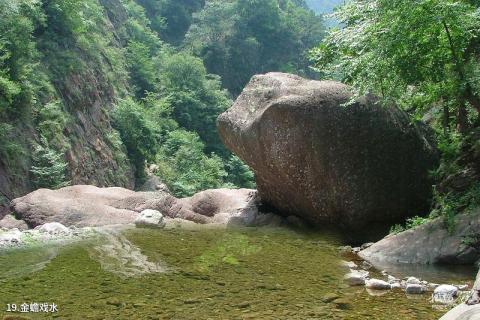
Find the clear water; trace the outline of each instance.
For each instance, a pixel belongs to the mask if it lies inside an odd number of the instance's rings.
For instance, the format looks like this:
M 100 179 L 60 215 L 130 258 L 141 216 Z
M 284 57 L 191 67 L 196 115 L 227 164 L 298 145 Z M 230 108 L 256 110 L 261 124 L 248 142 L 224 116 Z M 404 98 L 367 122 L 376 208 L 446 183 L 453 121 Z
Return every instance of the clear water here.
M 277 229 L 220 230 L 216 229 L 192 230 L 179 229 L 161 230 L 145 230 L 131 229 L 121 233 L 109 232 L 95 240 L 61 247 L 33 248 L 0 253 L 0 318 L 5 317 L 22 316 L 28 319 L 177 319 L 389 319 L 437 319 L 446 311 L 433 309 L 428 296 L 407 297 L 402 291 L 390 291 L 382 295 L 371 295 L 363 288 L 350 288 L 341 282 L 346 270 L 339 266 L 340 258 L 336 249 L 341 243 L 335 235 L 322 232 L 311 233 Z M 20 304 L 24 302 L 55 303 L 60 311 L 54 314 L 26 313 L 6 313 L 7 304 Z M 474 275 L 468 272 L 460 276 L 456 273 L 444 273 L 446 277 L 473 279 Z M 331 302 L 326 297 L 334 295 L 340 298 Z

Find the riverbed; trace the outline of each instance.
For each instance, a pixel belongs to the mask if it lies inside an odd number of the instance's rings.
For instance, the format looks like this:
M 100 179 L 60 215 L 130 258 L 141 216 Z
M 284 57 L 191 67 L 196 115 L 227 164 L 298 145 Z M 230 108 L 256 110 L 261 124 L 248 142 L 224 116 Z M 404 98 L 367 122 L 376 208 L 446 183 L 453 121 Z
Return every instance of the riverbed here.
M 209 229 L 172 228 L 163 230 L 135 229 L 104 232 L 90 240 L 66 245 L 51 245 L 9 250 L 0 254 L 1 316 L 23 316 L 29 319 L 290 319 L 437 319 L 446 311 L 431 304 L 429 294 L 407 296 L 402 290 L 391 290 L 384 292 L 369 292 L 363 287 L 347 287 L 342 278 L 348 270 L 341 266 L 342 257 L 337 249 L 342 243 L 337 235 L 327 232 L 291 230 L 280 228 Z M 435 268 L 422 274 L 424 280 L 463 283 L 474 280 L 474 269 L 441 269 Z M 19 313 L 20 306 L 25 303 L 54 304 L 59 311 Z M 17 306 L 17 312 L 6 312 L 13 305 Z M 409 271 L 404 269 L 397 276 L 406 276 Z

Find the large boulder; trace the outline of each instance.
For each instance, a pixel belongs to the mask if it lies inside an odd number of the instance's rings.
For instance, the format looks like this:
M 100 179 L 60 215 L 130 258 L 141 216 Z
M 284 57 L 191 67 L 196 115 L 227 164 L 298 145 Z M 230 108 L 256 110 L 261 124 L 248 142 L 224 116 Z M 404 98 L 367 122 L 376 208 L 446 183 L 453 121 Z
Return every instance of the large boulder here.
M 390 235 L 367 248 L 359 252 L 360 257 L 369 261 L 377 267 L 381 269 L 387 268 L 391 265 L 400 263 L 421 264 L 472 264 L 480 259 L 480 239 L 478 231 L 480 228 L 480 211 L 469 214 L 458 215 L 452 225 L 453 229 L 448 230 L 443 218 L 438 218 L 424 224 L 413 229 L 408 230 L 395 235 Z
M 133 222 L 147 201 L 160 198 L 156 193 L 142 193 L 120 188 L 99 188 L 94 186 L 84 185 L 80 185 L 63 188 L 58 190 L 40 189 L 20 198 L 14 199 L 11 204 L 11 209 L 15 213 L 16 217 L 24 221 L 32 228 L 51 222 L 57 222 L 67 226 L 75 226 L 79 227 L 108 225 L 111 224 L 127 224 Z
M 232 107 L 218 117 L 218 130 L 226 146 L 241 158 L 254 170 L 258 189 L 262 201 L 286 215 L 298 215 L 317 225 L 331 223 L 348 230 L 361 230 L 367 228 L 370 233 L 375 225 L 385 226 L 409 216 L 428 213 L 432 187 L 428 172 L 437 164 L 437 152 L 430 140 L 424 125 L 412 123 L 406 114 L 394 106 L 382 107 L 373 96 L 363 97 L 352 101 L 353 96 L 349 87 L 343 84 L 331 81 L 310 81 L 297 76 L 279 73 L 254 76 Z
M 134 223 L 142 211 L 149 209 L 156 210 L 167 217 L 184 219 L 203 224 L 207 223 L 252 225 L 260 221 L 264 222 L 266 215 L 259 212 L 258 207 L 259 200 L 256 190 L 244 189 L 222 189 L 202 191 L 189 198 L 178 199 L 165 192 L 136 192 L 121 188 L 101 188 L 85 185 L 77 185 L 56 190 L 40 189 L 25 196 L 12 201 L 11 208 L 20 222 L 24 222 L 31 228 L 48 223 L 57 222 L 67 226 L 85 227 Z M 13 218 L 9 217 L 9 221 L 5 221 L 4 226 L 11 226 Z

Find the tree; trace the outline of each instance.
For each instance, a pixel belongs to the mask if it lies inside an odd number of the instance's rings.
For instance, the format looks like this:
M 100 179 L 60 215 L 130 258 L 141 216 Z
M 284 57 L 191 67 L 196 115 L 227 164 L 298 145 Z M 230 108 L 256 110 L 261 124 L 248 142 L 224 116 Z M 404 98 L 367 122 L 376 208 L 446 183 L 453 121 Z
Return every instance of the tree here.
M 142 107 L 130 98 L 119 102 L 119 104 L 114 108 L 112 116 L 113 124 L 114 128 L 119 131 L 121 139 L 127 150 L 130 161 L 135 168 L 137 178 L 141 181 L 145 176 L 145 162 L 153 159 L 156 153 L 158 140 L 155 134 L 155 130 L 153 125 L 146 117 Z
M 224 86 L 235 96 L 239 94 L 246 84 L 254 74 L 272 71 L 286 71 L 312 77 L 313 73 L 308 67 L 308 63 L 304 53 L 318 43 L 323 37 L 324 32 L 323 19 L 307 8 L 303 1 L 280 0 L 234 0 L 226 1 L 212 0 L 207 2 L 203 10 L 194 15 L 194 21 L 186 37 L 184 47 L 203 59 L 208 72 L 220 75 Z
M 327 76 L 332 76 L 351 84 L 361 93 L 372 92 L 388 100 L 395 100 L 420 112 L 440 104 L 443 109 L 444 125 L 448 126 L 450 114 L 456 113 L 456 124 L 459 131 L 465 133 L 469 126 L 468 114 L 470 107 L 480 113 L 478 66 L 477 59 L 480 48 L 478 38 L 480 31 L 480 16 L 477 7 L 465 1 L 449 0 L 352 0 L 338 10 L 335 15 L 344 25 L 343 28 L 331 31 L 325 41 L 311 53 L 318 69 Z
M 68 166 L 64 158 L 64 154 L 49 146 L 46 138 L 42 137 L 41 139 L 41 143 L 35 146 L 32 158 L 32 166 L 30 170 L 33 176 L 33 182 L 37 188 L 47 188 L 56 189 L 64 187 L 71 183 L 66 178 L 66 170 Z
M 190 196 L 199 191 L 214 188 L 218 188 L 224 186 L 224 179 L 227 175 L 222 160 L 217 156 L 213 154 L 209 156 L 205 155 L 204 150 L 204 145 L 199 138 L 197 134 L 183 130 L 176 130 L 169 133 L 166 141 L 163 145 L 156 157 L 156 163 L 159 167 L 158 175 L 164 180 L 175 195 L 181 197 Z
M 163 89 L 163 94 L 167 96 L 173 108 L 173 113 L 175 118 L 179 125 L 189 131 L 197 132 L 206 145 L 206 153 L 214 152 L 218 154 L 224 154 L 226 151 L 220 141 L 216 128 L 216 119 L 218 115 L 229 107 L 231 102 L 226 91 L 221 89 L 220 81 L 217 76 L 209 75 L 206 70 L 201 59 L 192 56 L 185 53 L 181 53 L 164 57 L 162 65 L 162 72 L 160 78 Z
M 152 22 L 151 26 L 160 36 L 162 40 L 174 45 L 179 45 L 182 41 L 192 22 L 192 13 L 201 9 L 205 4 L 205 0 L 137 0 L 145 8 L 148 15 Z

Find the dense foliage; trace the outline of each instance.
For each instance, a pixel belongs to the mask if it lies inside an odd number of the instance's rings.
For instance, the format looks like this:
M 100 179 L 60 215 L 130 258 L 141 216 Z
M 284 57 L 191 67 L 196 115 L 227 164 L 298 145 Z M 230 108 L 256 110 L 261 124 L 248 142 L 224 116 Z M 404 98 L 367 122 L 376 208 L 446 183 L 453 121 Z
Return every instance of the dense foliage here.
M 307 9 L 304 1 L 278 0 L 233 0 L 227 1 L 209 0 L 201 11 L 195 13 L 193 23 L 186 36 L 184 47 L 203 59 L 208 72 L 221 75 L 223 85 L 234 95 L 239 94 L 252 75 L 272 71 L 283 71 L 312 76 L 307 59 L 305 57 L 305 51 L 311 48 L 322 39 L 324 32 L 323 20 L 312 11 Z
M 480 42 L 480 14 L 478 2 L 463 0 L 351 0 L 335 12 L 335 17 L 341 21 L 344 27 L 331 30 L 322 44 L 311 52 L 317 70 L 327 77 L 332 77 L 353 85 L 360 94 L 373 93 L 388 101 L 397 102 L 415 118 L 429 119 L 438 134 L 440 150 L 442 154 L 442 164 L 435 174 L 439 185 L 445 185 L 444 181 L 456 177 L 472 163 L 478 162 L 480 158 L 472 151 L 468 161 L 459 161 L 463 150 L 471 150 L 478 140 L 470 138 L 480 123 Z M 480 204 L 478 197 L 472 196 L 472 192 L 478 195 L 475 168 L 469 174 L 474 177 L 467 188 L 460 191 L 445 187 L 436 190 L 436 208 L 433 213 L 440 213 L 451 218 L 453 213 L 457 213 L 468 207 Z M 461 205 L 453 205 L 452 200 L 465 199 Z
M 13 0 L 0 2 L 0 166 L 8 168 L 9 173 L 28 181 L 25 186 L 58 188 L 71 182 L 76 165 L 95 175 L 95 164 L 87 163 L 98 156 L 115 158 L 118 174 L 125 174 L 129 163 L 135 170 L 137 185 L 146 178 L 145 168 L 147 164 L 177 195 L 186 196 L 202 189 L 221 187 L 254 187 L 253 174 L 246 165 L 224 148 L 216 132 L 216 117 L 231 105 L 233 96 L 237 95 L 253 74 L 271 71 L 288 71 L 312 76 L 304 53 L 322 39 L 324 32 L 322 19 L 310 11 L 303 0 L 231 0 L 227 1 L 209 0 L 80 0 Z M 88 124 L 90 112 L 104 112 L 106 124 Z M 86 130 L 95 130 L 99 141 L 78 142 L 87 134 Z M 83 156 L 71 151 L 89 145 Z M 104 150 L 103 141 L 110 149 Z

